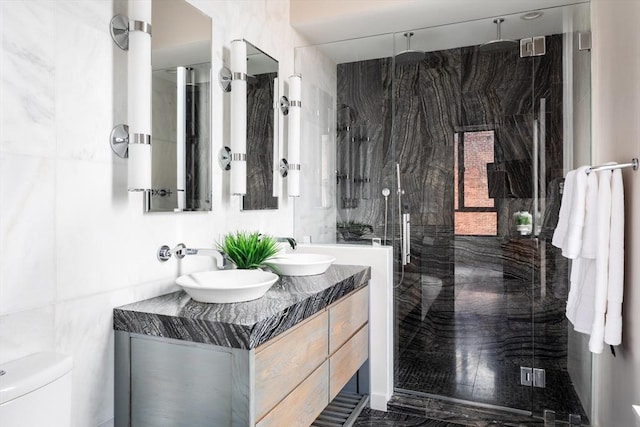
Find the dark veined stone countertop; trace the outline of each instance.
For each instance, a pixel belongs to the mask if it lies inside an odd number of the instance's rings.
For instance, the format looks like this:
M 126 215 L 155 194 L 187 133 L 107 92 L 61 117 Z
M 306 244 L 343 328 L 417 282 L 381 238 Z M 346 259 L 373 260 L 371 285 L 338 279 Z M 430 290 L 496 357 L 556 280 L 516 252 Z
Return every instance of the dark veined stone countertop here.
M 179 291 L 115 308 L 114 313 L 114 329 L 120 331 L 242 349 L 252 349 L 285 331 L 305 319 L 313 315 L 352 291 L 367 284 L 371 276 L 370 267 L 346 265 L 331 265 L 323 275 L 300 277 L 281 276 L 262 298 L 245 302 L 225 304 L 200 303 L 193 300 L 183 291 Z

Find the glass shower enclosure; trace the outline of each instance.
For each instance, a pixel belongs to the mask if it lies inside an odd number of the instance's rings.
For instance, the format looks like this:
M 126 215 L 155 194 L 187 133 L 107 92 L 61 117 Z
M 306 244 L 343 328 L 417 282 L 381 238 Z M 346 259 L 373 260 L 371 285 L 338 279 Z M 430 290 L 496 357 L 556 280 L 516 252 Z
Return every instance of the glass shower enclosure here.
M 590 357 L 582 335 L 575 333 L 565 317 L 569 265 L 550 241 L 556 224 L 564 174 L 578 165 L 590 163 L 590 53 L 580 42 L 589 31 L 589 2 L 566 6 L 438 26 L 296 49 L 296 71 L 303 74 L 308 105 L 307 140 L 316 162 L 310 173 L 307 197 L 296 201 L 296 233 L 311 235 L 315 242 L 394 245 L 395 388 L 403 392 L 486 405 L 542 416 L 545 411 L 555 411 L 557 421 L 578 415 L 587 424 L 591 403 Z

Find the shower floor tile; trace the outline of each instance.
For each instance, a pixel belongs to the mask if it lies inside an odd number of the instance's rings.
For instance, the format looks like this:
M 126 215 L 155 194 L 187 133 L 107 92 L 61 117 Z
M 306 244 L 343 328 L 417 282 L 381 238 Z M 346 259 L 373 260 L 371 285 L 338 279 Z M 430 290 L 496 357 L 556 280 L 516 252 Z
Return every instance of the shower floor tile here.
M 519 280 L 494 277 L 481 279 L 468 273 L 460 282 L 456 280 L 444 281 L 442 289 L 423 319 L 422 308 L 417 304 L 398 325 L 410 339 L 401 343 L 396 355 L 396 388 L 528 411 L 555 410 L 559 419 L 567 418 L 569 413 L 576 413 L 587 419 L 566 370 L 567 345 L 566 338 L 567 326 L 563 308 L 564 302 L 549 295 L 544 298 L 537 296 L 531 285 Z M 548 387 L 544 389 L 524 386 L 519 384 L 521 366 L 533 366 L 546 369 Z

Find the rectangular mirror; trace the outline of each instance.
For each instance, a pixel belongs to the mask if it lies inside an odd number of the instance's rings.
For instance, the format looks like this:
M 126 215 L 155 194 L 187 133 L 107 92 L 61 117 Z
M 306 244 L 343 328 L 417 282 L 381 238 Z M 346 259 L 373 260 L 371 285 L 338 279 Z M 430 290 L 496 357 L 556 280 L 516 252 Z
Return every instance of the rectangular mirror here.
M 243 198 L 242 210 L 262 210 L 278 208 L 278 198 L 274 196 L 274 159 L 277 159 L 279 110 L 278 105 L 278 62 L 258 48 L 247 42 L 247 183 L 246 194 Z
M 147 194 L 146 211 L 206 211 L 212 209 L 211 192 L 211 46 L 212 23 L 210 18 L 183 0 L 153 0 L 152 8 L 152 190 Z

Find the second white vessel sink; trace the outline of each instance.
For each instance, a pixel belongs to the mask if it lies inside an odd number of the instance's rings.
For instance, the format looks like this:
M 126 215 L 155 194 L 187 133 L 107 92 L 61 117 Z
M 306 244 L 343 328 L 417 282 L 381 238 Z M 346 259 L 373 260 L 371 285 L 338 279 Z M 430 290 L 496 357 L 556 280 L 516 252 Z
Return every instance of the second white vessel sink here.
M 236 269 L 234 270 L 219 270 L 205 271 L 187 274 L 177 278 L 176 282 L 190 297 L 196 301 L 208 303 L 233 303 L 253 300 L 262 297 L 278 279 L 277 275 L 273 273 L 256 269 L 252 270 Z
M 323 274 L 335 260 L 335 257 L 329 255 L 319 254 L 295 253 L 279 255 L 267 261 L 267 264 L 273 268 L 278 274 L 286 276 L 306 276 Z

